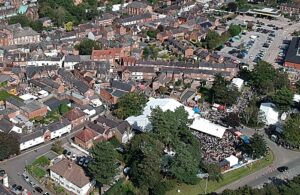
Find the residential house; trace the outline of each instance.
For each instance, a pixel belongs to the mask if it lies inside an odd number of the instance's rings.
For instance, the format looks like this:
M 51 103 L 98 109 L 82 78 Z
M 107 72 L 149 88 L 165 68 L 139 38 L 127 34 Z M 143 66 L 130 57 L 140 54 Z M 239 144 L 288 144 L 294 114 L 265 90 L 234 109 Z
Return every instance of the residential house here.
M 2 118 L 1 120 L 0 118 L 0 132 L 10 133 L 11 132 L 15 132 L 19 134 L 23 133 L 22 132 L 22 128 L 18 126 L 15 125 L 7 119 L 6 118 Z
M 76 55 L 78 56 L 70 55 L 66 55 L 68 56 L 65 56 L 64 62 L 62 67 L 67 70 L 74 70 L 74 65 L 80 62 L 81 61 L 80 56 Z
M 89 194 L 89 193 L 92 189 L 95 183 L 95 181 L 91 180 L 87 175 L 83 168 L 76 164 L 77 163 L 67 159 L 63 159 L 50 167 L 50 177 L 56 182 L 67 190 L 77 195 L 84 195 Z
M 155 75 L 156 77 L 156 73 L 154 67 L 141 67 L 127 66 L 129 67 L 125 67 L 122 71 L 122 80 L 128 81 L 129 80 L 141 81 L 144 80 L 152 80 Z
M 99 136 L 99 134 L 93 130 L 89 128 L 85 128 L 79 132 L 74 136 L 74 143 L 78 145 L 84 149 L 88 150 L 89 149 L 93 146 L 95 141 Z
M 129 26 L 143 24 L 147 22 L 149 22 L 155 19 L 155 16 L 149 13 L 145 13 L 143 14 L 137 15 L 133 15 L 123 18 L 117 19 L 117 22 L 122 25 L 125 26 Z
M 86 119 L 86 114 L 81 110 L 79 108 L 75 108 L 71 110 L 64 114 L 64 117 L 68 119 L 71 122 L 72 128 L 77 127 L 84 124 L 87 118 Z
M 100 17 L 96 18 L 94 22 L 96 24 L 94 25 L 101 26 L 111 26 L 115 17 L 113 17 L 115 16 L 109 13 L 105 13 Z
M 33 119 L 37 117 L 42 117 L 46 115 L 48 111 L 46 106 L 38 101 L 34 100 L 33 101 L 27 102 L 22 106 L 20 107 L 21 111 L 21 113 L 25 115 L 28 119 Z
M 149 12 L 152 12 L 152 8 L 151 6 L 139 1 L 134 1 L 130 3 L 129 3 L 125 8 L 124 12 L 130 15 L 138 15 Z
M 62 118 L 62 119 L 56 122 L 54 122 L 50 124 L 46 127 L 47 130 L 44 135 L 46 141 L 47 140 L 53 139 L 61 137 L 63 135 L 71 132 L 71 124 L 69 120 L 65 118 Z
M 43 130 L 39 130 L 32 132 L 32 133 L 21 135 L 19 143 L 20 143 L 20 149 L 21 151 L 40 144 L 44 143 L 44 134 Z

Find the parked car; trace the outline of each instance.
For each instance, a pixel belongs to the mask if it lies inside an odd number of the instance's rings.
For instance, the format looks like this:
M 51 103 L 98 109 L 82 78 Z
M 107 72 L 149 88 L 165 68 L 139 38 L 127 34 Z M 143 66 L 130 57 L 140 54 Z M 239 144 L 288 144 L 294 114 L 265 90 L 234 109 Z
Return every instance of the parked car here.
M 77 157 L 76 154 L 73 154 L 71 158 L 71 160 L 75 161 Z
M 79 165 L 82 166 L 84 164 L 85 158 L 86 157 L 81 157 L 78 162 Z
M 47 192 L 46 192 L 42 195 L 51 195 Z
M 6 171 L 4 170 L 0 170 L 0 176 L 4 176 L 6 173 Z
M 35 187 L 35 190 L 40 193 L 44 192 L 43 191 L 43 189 L 39 187 Z
M 284 172 L 288 170 L 288 167 L 286 166 L 280 166 L 282 167 L 278 167 L 277 170 L 280 172 Z

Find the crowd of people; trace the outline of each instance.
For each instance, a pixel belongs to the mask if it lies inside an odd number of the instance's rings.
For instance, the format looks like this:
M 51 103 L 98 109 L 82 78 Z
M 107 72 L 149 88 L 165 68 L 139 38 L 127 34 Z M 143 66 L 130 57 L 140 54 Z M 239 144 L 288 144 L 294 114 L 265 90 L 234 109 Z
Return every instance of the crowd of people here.
M 215 137 L 198 131 L 194 131 L 193 134 L 199 139 L 201 144 L 201 148 L 203 152 L 203 158 L 205 162 L 212 162 L 217 163 L 223 160 L 233 154 L 236 154 L 236 150 L 235 146 L 237 145 L 239 141 L 237 137 L 229 131 L 225 131 L 225 132 L 222 138 Z

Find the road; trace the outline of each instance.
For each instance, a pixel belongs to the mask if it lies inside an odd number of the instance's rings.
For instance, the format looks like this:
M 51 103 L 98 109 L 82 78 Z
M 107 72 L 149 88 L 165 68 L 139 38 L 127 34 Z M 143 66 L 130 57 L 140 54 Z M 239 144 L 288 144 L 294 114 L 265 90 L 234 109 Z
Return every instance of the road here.
M 23 152 L 19 155 L 5 161 L 0 162 L 0 168 L 5 170 L 8 175 L 9 179 L 9 183 L 10 185 L 15 184 L 20 185 L 24 188 L 31 192 L 33 192 L 33 188 L 23 179 L 22 174 L 25 170 L 25 166 L 32 163 L 36 158 L 46 153 L 51 150 L 51 149 L 53 142 L 57 141 L 58 140 L 53 140 L 53 141 L 46 143 L 28 150 L 28 151 Z M 59 139 L 61 140 L 63 144 L 67 143 L 69 139 L 73 137 L 75 133 L 77 133 L 79 129 L 76 129 L 71 133 Z M 43 188 L 36 180 L 31 177 L 30 176 L 31 181 L 32 181 L 39 186 Z M 44 190 L 44 192 L 49 190 Z
M 292 168 L 293 172 L 294 173 L 290 172 L 285 173 L 285 176 L 291 179 L 291 178 L 297 174 L 300 174 L 300 152 L 292 151 L 278 146 L 274 142 L 269 139 L 265 133 L 262 133 L 263 129 L 258 131 L 263 134 L 267 143 L 267 144 L 274 154 L 275 158 L 274 162 L 269 166 L 262 169 L 261 170 L 240 179 L 232 183 L 221 188 L 217 191 L 219 193 L 226 189 L 231 189 L 233 190 L 246 185 L 253 187 L 260 187 L 263 183 L 270 182 L 269 178 L 276 177 L 281 178 L 283 174 L 277 171 L 277 167 L 284 166 L 288 166 L 291 171 Z M 251 135 L 255 132 L 253 129 L 246 128 L 246 129 L 242 131 L 245 134 L 250 136 Z

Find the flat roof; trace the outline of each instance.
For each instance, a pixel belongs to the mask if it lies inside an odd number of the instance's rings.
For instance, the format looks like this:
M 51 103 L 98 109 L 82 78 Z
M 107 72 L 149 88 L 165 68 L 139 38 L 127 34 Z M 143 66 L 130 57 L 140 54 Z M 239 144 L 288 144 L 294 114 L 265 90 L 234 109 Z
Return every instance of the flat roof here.
M 219 125 L 217 124 L 215 124 L 208 120 L 203 118 L 197 117 L 199 118 L 195 118 L 195 119 L 192 124 L 192 125 L 189 126 L 190 128 L 207 134 L 220 138 L 222 138 L 227 128 Z
M 25 94 L 18 97 L 25 101 L 30 100 L 36 100 L 37 98 L 37 97 L 31 94 Z

